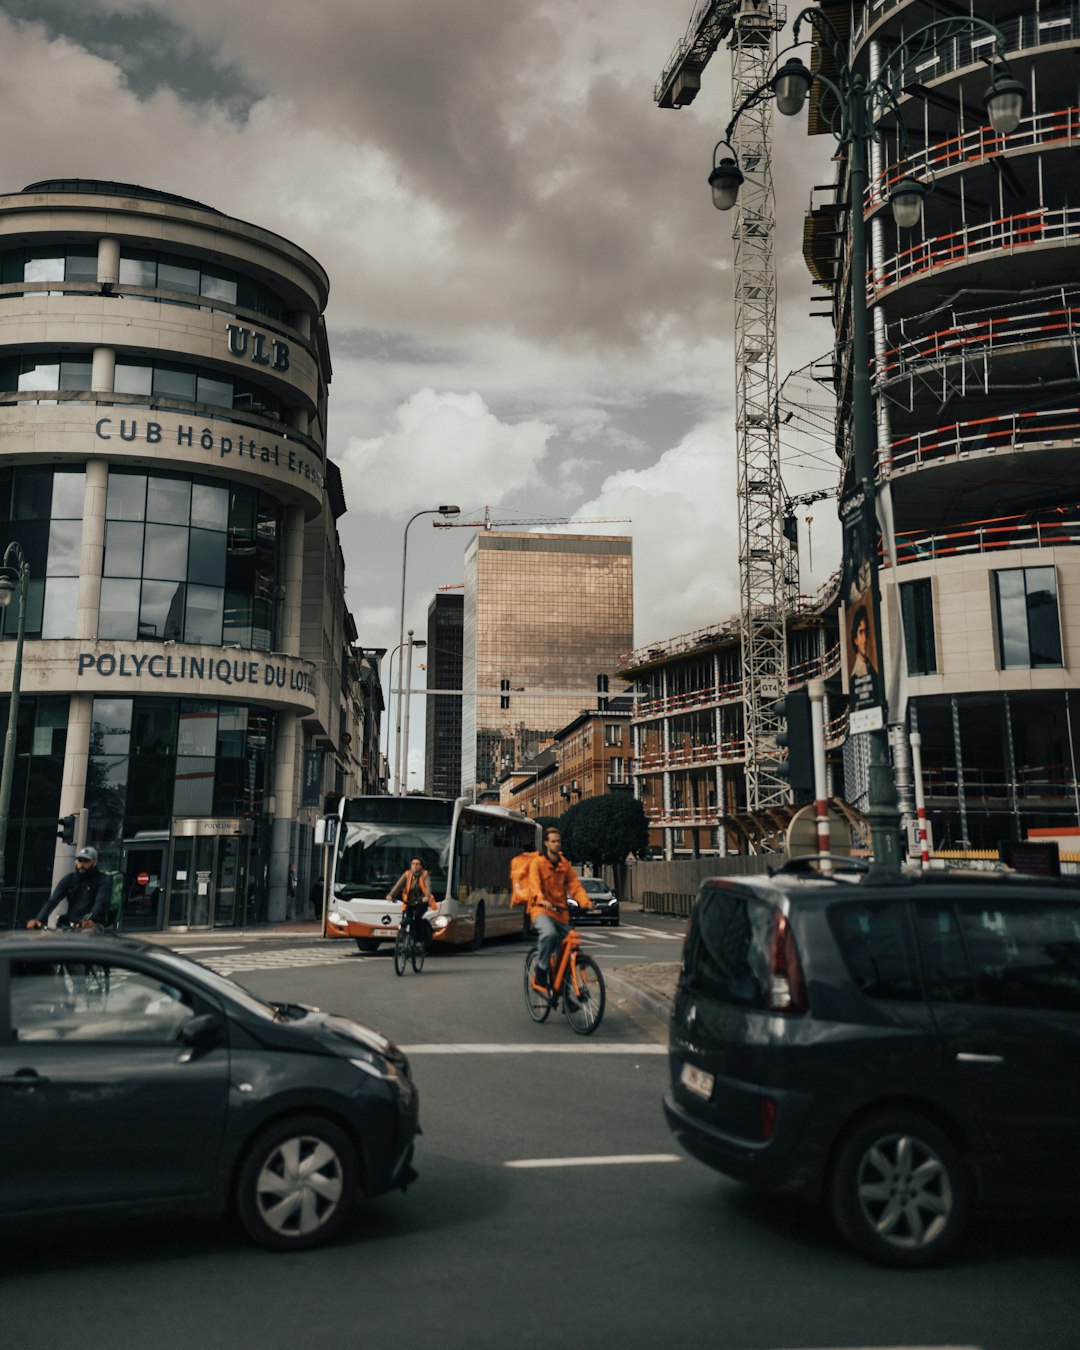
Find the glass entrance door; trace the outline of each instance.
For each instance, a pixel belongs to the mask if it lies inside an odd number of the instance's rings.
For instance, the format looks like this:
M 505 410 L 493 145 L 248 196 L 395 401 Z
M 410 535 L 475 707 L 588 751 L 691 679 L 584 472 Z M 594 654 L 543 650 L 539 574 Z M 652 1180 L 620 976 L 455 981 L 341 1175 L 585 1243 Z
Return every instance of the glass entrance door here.
M 124 855 L 124 885 L 120 927 L 126 931 L 144 931 L 160 929 L 162 922 L 162 902 L 165 890 L 169 844 L 166 839 L 159 843 L 127 844 Z
M 232 927 L 245 921 L 242 898 L 247 868 L 248 838 L 239 836 L 180 836 L 172 840 L 171 888 L 169 897 L 168 926 L 189 928 Z

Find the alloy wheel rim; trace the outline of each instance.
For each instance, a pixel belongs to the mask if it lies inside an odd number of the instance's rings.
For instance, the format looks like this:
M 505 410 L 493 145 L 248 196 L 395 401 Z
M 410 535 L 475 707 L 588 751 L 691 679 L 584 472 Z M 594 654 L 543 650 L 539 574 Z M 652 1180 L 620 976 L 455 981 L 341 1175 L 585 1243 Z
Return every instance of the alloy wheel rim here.
M 910 1135 L 901 1134 L 879 1138 L 863 1155 L 856 1180 L 858 1200 L 867 1223 L 880 1239 L 893 1246 L 907 1250 L 919 1249 L 936 1241 L 950 1221 L 953 1209 L 953 1192 L 947 1169 L 936 1152 L 924 1141 Z

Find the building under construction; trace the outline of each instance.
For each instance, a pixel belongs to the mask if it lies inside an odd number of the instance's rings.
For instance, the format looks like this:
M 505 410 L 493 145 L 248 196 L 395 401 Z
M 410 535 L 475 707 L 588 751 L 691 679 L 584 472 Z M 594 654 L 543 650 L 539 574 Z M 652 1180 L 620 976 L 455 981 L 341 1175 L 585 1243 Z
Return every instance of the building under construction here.
M 984 108 L 994 44 L 984 28 L 959 21 L 903 71 L 895 102 L 882 104 L 870 153 L 870 191 L 859 206 L 866 222 L 878 489 L 892 503 L 895 553 L 883 546 L 880 573 L 885 664 L 907 679 L 892 747 L 905 816 L 912 808 L 907 742 L 918 731 L 929 821 L 935 848 L 991 848 L 1036 829 L 1059 832 L 1080 825 L 1073 714 L 1080 711 L 1072 654 L 1080 632 L 1080 515 L 1076 461 L 1080 416 L 1080 272 L 1080 207 L 1071 200 L 1080 119 L 1076 109 L 1080 14 L 1076 6 L 974 4 L 965 9 L 1001 29 L 1009 72 L 1027 92 L 1024 116 L 1011 135 L 990 130 Z M 724 625 L 639 653 L 626 666 L 647 694 L 636 714 L 635 784 L 670 851 L 705 846 L 709 830 L 721 852 L 738 844 L 733 822 L 746 815 L 744 746 L 738 733 L 749 699 L 738 669 L 736 634 Z M 852 383 L 847 158 L 841 150 L 833 199 L 816 204 L 806 222 L 804 253 L 814 280 L 833 307 L 838 464 L 850 463 Z M 844 42 L 847 64 L 869 80 L 936 15 L 921 3 L 885 0 L 874 5 L 828 5 L 824 10 Z M 903 235 L 884 206 L 890 186 L 905 176 L 930 184 L 920 226 Z M 856 806 L 865 802 L 866 766 L 858 737 L 849 737 L 844 754 L 844 793 Z M 824 605 L 816 658 L 827 672 L 832 666 L 828 604 Z M 805 656 L 794 615 L 788 646 L 790 684 Z M 809 135 L 826 134 L 819 84 L 810 99 Z M 833 745 L 845 739 L 842 709 L 834 708 Z

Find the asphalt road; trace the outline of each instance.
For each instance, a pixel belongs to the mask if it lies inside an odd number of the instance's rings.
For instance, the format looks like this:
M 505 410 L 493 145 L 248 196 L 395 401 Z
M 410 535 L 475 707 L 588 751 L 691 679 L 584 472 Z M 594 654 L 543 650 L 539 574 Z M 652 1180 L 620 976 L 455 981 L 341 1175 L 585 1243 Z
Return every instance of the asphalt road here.
M 562 1346 L 697 1350 L 807 1350 L 811 1347 L 979 1347 L 983 1350 L 1075 1350 L 1080 1344 L 1080 1237 L 1066 1223 L 981 1224 L 959 1261 L 941 1270 L 907 1273 L 877 1269 L 847 1251 L 815 1212 L 749 1194 L 678 1153 L 658 1107 L 666 1076 L 662 1026 L 614 999 L 597 1034 L 579 1039 L 559 1016 L 539 1026 L 527 1019 L 521 995 L 521 946 L 496 943 L 475 954 L 432 956 L 421 976 L 395 977 L 389 953 L 364 958 L 341 945 L 283 939 L 198 953 L 258 993 L 330 1006 L 368 1021 L 409 1049 L 422 1100 L 417 1183 L 407 1194 L 380 1198 L 365 1209 L 345 1239 L 320 1252 L 275 1257 L 252 1247 L 228 1223 L 87 1224 L 37 1229 L 0 1240 L 0 1301 L 3 1344 L 30 1350 L 73 1341 L 81 1346 L 256 1350 L 399 1346 L 475 1350 Z M 643 919 L 617 933 L 596 933 L 591 948 L 605 969 L 672 957 L 672 925 Z

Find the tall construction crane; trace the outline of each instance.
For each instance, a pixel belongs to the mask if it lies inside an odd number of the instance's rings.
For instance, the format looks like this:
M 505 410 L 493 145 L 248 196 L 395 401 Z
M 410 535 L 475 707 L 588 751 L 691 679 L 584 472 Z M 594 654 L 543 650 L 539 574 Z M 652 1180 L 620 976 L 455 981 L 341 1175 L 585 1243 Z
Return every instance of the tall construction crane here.
M 771 99 L 745 109 L 734 131 L 734 146 L 744 177 L 734 227 L 735 361 L 742 681 L 745 723 L 747 807 L 753 812 L 790 801 L 789 787 L 778 773 L 777 735 L 781 722 L 772 705 L 786 693 L 784 493 L 781 482 L 777 417 L 776 286 L 773 256 L 774 198 L 771 164 Z M 664 109 L 689 105 L 700 88 L 701 73 L 723 39 L 728 38 L 732 56 L 732 107 L 737 109 L 765 80 L 775 51 L 775 33 L 782 28 L 787 14 L 768 0 L 699 0 L 685 35 L 675 49 L 654 90 L 655 101 Z
M 550 518 L 492 519 L 490 515 L 490 508 L 485 506 L 483 520 L 438 519 L 431 523 L 437 528 L 476 528 L 485 530 L 510 527 L 535 527 L 574 524 L 623 523 L 631 523 L 631 518 L 594 518 L 574 519 L 567 517 Z

